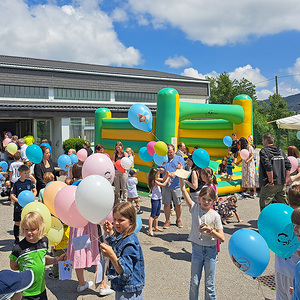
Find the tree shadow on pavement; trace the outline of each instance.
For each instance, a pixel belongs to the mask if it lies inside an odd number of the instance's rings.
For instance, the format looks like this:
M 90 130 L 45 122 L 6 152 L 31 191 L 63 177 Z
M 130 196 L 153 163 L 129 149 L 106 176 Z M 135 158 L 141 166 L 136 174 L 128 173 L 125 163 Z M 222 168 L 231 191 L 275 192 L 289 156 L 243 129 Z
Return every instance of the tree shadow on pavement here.
M 170 249 L 163 247 L 156 246 L 154 247 L 150 247 L 150 250 L 158 252 L 161 252 L 167 255 L 172 259 L 175 260 L 186 261 L 190 262 L 191 260 L 191 253 L 189 252 L 184 248 L 182 248 L 182 252 L 172 252 L 168 250 Z

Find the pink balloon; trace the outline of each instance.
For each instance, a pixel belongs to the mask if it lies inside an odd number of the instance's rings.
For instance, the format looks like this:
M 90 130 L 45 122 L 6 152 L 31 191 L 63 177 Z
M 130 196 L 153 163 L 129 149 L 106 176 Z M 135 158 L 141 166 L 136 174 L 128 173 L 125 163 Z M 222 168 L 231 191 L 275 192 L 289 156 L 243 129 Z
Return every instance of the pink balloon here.
M 105 155 L 110 159 L 111 159 L 110 155 L 107 153 L 102 153 Z
M 11 141 L 11 139 L 9 138 L 5 138 L 3 141 L 4 145 L 7 146 Z
M 240 152 L 240 156 L 243 160 L 247 160 L 249 157 L 249 151 L 246 149 L 242 149 Z
M 147 145 L 147 150 L 148 152 L 152 157 L 155 153 L 154 146 L 156 142 L 154 141 L 150 141 Z
M 114 180 L 115 174 L 115 169 L 113 164 L 111 160 L 104 154 L 100 153 L 97 153 L 90 155 L 85 161 L 83 165 L 82 172 L 83 179 L 91 175 L 99 175 L 104 177 L 112 184 Z
M 103 223 L 107 220 L 108 221 L 111 223 L 113 223 L 113 210 L 111 210 L 111 211 L 105 219 L 105 220 L 104 220 L 101 222 L 100 223 L 101 226 L 105 224 Z
M 57 215 L 62 222 L 72 227 L 79 228 L 84 227 L 88 222 L 80 213 L 76 205 L 75 199 L 75 195 L 77 187 L 72 185 L 70 186 L 66 186 L 61 189 L 57 194 L 54 201 L 55 210 Z
M 87 158 L 87 151 L 83 148 L 81 149 L 77 152 L 77 156 L 80 161 L 84 162 Z
M 290 159 L 291 166 L 292 164 L 291 171 L 289 172 L 293 173 L 296 169 L 297 171 L 297 169 L 299 165 L 297 158 L 296 158 L 293 156 L 288 156 L 289 161 Z

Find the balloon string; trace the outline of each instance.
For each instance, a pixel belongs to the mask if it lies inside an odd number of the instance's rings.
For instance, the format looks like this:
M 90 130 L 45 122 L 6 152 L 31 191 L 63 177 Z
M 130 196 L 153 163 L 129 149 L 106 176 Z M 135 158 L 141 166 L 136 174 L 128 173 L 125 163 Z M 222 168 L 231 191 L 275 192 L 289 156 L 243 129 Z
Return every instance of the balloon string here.
M 150 133 L 152 133 L 152 134 L 155 138 L 156 139 L 159 141 L 160 141 L 157 137 L 153 132 L 151 129 Z

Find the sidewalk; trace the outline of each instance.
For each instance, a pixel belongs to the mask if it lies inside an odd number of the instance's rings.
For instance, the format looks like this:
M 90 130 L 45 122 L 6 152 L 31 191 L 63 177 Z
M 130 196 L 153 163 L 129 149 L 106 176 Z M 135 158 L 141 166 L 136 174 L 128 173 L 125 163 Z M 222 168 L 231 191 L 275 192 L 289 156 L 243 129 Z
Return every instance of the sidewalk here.
M 191 225 L 191 218 L 186 204 L 183 205 L 182 221 L 184 226 L 181 230 L 175 226 L 175 216 L 171 217 L 172 225 L 157 237 L 151 237 L 146 234 L 150 209 L 150 198 L 146 196 L 141 196 L 141 209 L 145 212 L 140 216 L 143 222 L 143 227 L 138 236 L 142 246 L 145 259 L 146 275 L 146 285 L 144 291 L 144 299 L 158 300 L 163 299 L 188 299 L 190 275 L 191 245 L 187 240 Z M 228 242 L 232 234 L 237 230 L 243 228 L 257 229 L 257 221 L 259 214 L 258 198 L 254 199 L 249 198 L 238 201 L 238 212 L 244 223 L 230 223 L 224 227 L 226 241 L 222 244 L 216 271 L 216 291 L 218 300 L 229 300 L 233 299 L 244 300 L 275 299 L 275 290 L 263 285 L 242 272 L 231 261 L 228 251 Z M 9 268 L 9 255 L 14 241 L 12 229 L 13 225 L 12 217 L 14 208 L 10 206 L 10 202 L 0 197 L 0 208 L 1 212 L 0 227 L 0 266 L 1 270 Z M 80 294 L 76 292 L 77 283 L 75 273 L 73 271 L 73 279 L 65 281 L 51 280 L 46 277 L 48 300 L 57 299 L 65 300 L 84 299 L 97 299 L 100 293 L 92 288 Z M 274 253 L 271 252 L 270 262 L 266 270 L 262 275 L 264 280 L 273 279 L 274 271 Z M 93 268 L 85 271 L 86 280 L 94 280 Z M 201 282 L 200 299 L 204 299 L 203 280 Z M 164 219 L 163 212 L 159 218 L 159 226 L 163 227 Z M 114 299 L 114 294 L 104 297 L 108 300 Z M 50 272 L 52 267 L 47 267 L 46 273 Z

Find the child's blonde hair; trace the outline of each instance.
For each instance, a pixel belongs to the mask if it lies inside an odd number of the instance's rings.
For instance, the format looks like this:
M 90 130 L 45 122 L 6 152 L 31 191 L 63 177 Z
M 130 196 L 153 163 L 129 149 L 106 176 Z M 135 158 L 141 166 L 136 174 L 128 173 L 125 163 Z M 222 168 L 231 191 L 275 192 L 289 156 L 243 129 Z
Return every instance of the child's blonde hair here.
M 38 229 L 38 238 L 40 239 L 45 235 L 46 231 L 46 225 L 42 216 L 39 212 L 35 211 L 27 213 L 21 221 L 20 226 L 20 230 L 23 236 L 24 236 L 24 228 L 26 225 L 30 228 L 34 229 Z
M 75 154 L 76 156 L 76 150 L 74 149 L 70 149 L 69 148 L 68 153 L 70 152 L 71 154 Z
M 134 150 L 133 152 L 132 148 L 128 148 L 130 147 L 126 148 L 125 152 L 126 150 L 126 154 L 127 152 L 129 156 L 134 156 Z
M 229 151 L 228 150 L 227 158 L 228 160 L 228 158 L 233 156 L 235 154 L 233 152 Z
M 52 181 L 54 181 L 54 177 L 53 173 L 49 172 L 46 172 L 43 176 L 43 180 L 45 184 L 47 184 Z
M 130 220 L 130 224 L 128 228 L 123 232 L 123 234 L 122 238 L 124 238 L 134 233 L 134 232 L 136 228 L 136 211 L 132 203 L 128 202 L 121 202 L 114 207 L 113 211 L 113 215 L 118 212 L 120 214 L 125 218 Z M 116 237 L 122 233 L 119 233 L 115 232 Z
M 205 177 L 206 175 L 208 180 L 207 184 L 211 185 L 212 184 L 213 184 L 217 185 L 218 183 L 216 177 L 213 173 L 213 171 L 210 167 L 206 167 L 201 170 L 201 174 L 205 175 Z
M 157 173 L 159 172 L 157 168 L 152 168 L 149 173 L 148 176 L 147 180 L 148 186 L 150 190 L 151 192 L 152 190 L 155 185 L 155 178 Z

